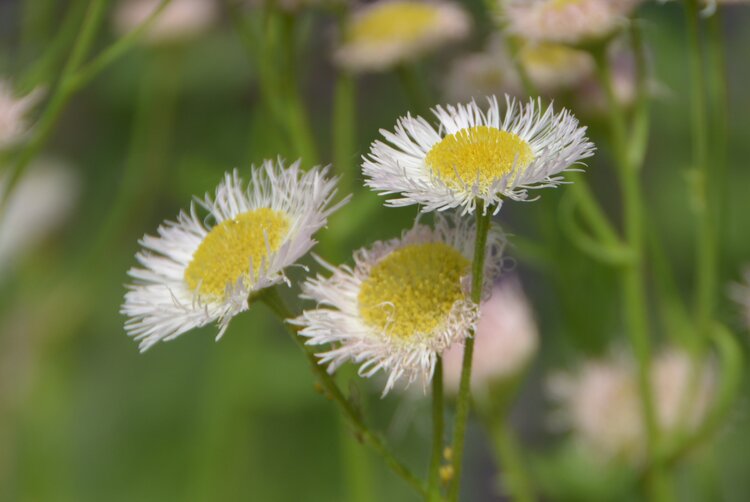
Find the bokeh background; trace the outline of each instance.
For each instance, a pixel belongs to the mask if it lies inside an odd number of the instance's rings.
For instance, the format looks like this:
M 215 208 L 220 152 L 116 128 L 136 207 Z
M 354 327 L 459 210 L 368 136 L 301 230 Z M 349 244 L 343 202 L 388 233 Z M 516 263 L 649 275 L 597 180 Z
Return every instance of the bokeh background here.
M 120 307 L 139 238 L 217 184 L 224 172 L 278 156 L 293 159 L 296 154 L 270 118 L 259 92 L 255 62 L 223 2 L 219 21 L 211 29 L 186 41 L 159 46 L 141 44 L 96 78 L 66 108 L 38 162 L 66 166 L 73 205 L 51 231 L 0 264 L 0 501 L 188 501 L 233 500 L 281 501 L 416 500 L 415 496 L 351 435 L 332 404 L 315 392 L 307 363 L 284 330 L 261 305 L 236 318 L 219 344 L 213 326 L 194 331 L 142 354 L 124 332 Z M 564 189 L 545 191 L 537 204 L 508 203 L 497 219 L 519 239 L 512 253 L 540 326 L 542 344 L 511 416 L 531 454 L 534 476 L 548 500 L 638 500 L 616 472 L 597 472 L 565 456 L 566 435 L 550 429 L 543 380 L 551 370 L 573 366 L 582 355 L 601 353 L 623 334 L 614 271 L 581 255 L 559 230 L 559 203 Z M 667 258 L 677 273 L 679 290 L 687 297 L 692 287 L 694 242 L 689 193 L 689 78 L 683 12 L 678 3 L 648 3 L 640 8 L 652 69 L 661 89 L 652 106 L 652 129 L 644 176 L 649 219 L 664 237 Z M 382 127 L 389 128 L 411 105 L 396 76 L 387 73 L 357 77 L 356 155 L 338 169 L 355 193 L 354 202 L 333 218 L 317 252 L 331 261 L 347 261 L 353 248 L 399 234 L 416 217 L 416 209 L 385 209 L 380 198 L 361 188 L 358 159 Z M 721 240 L 721 285 L 739 280 L 741 267 L 750 261 L 749 199 L 750 177 L 750 8 L 733 7 L 723 17 L 730 90 L 729 165 L 726 221 Z M 679 501 L 750 500 L 750 406 L 747 385 L 724 428 L 677 470 Z M 55 33 L 73 8 L 81 12 L 86 1 L 0 0 L 0 75 L 19 80 L 55 45 Z M 306 12 L 299 26 L 298 73 L 322 162 L 331 162 L 334 19 L 322 12 Z M 430 438 L 429 401 L 418 394 L 379 396 L 380 385 L 357 378 L 349 367 L 338 377 L 344 388 L 355 387 L 376 426 L 385 432 L 393 446 L 418 472 L 425 472 Z M 474 422 L 470 426 L 464 492 L 467 500 L 501 500 L 487 437 Z M 493 26 L 480 1 L 467 3 L 475 22 L 471 39 L 421 63 L 434 100 L 443 101 L 443 84 L 450 62 L 483 45 Z M 605 146 L 591 162 L 587 173 L 598 197 L 616 218 L 619 198 Z M 722 295 L 718 317 L 743 334 L 738 308 Z M 93 50 L 107 46 L 117 35 L 107 20 Z M 604 119 L 587 116 L 595 143 L 603 139 Z

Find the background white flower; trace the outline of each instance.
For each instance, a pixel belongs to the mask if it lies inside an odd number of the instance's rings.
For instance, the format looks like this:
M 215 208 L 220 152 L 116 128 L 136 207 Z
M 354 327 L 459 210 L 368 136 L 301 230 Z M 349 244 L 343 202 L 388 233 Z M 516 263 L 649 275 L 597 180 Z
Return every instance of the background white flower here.
M 147 42 L 156 44 L 180 41 L 186 39 L 192 38 L 208 30 L 217 21 L 219 14 L 219 10 L 215 0 L 171 0 L 169 4 L 165 7 L 148 30 L 145 38 Z M 121 34 L 126 34 L 141 25 L 160 6 L 161 0 L 120 0 L 114 12 L 114 24 L 117 31 Z
M 12 83 L 8 80 L 0 79 L 0 151 L 9 147 L 23 140 L 27 134 L 30 127 L 28 115 L 31 110 L 39 101 L 42 97 L 43 93 L 42 89 L 37 89 L 24 96 L 18 96 L 14 91 Z
M 448 44 L 462 39 L 468 35 L 471 23 L 468 15 L 460 5 L 446 2 L 429 2 L 413 0 L 384 0 L 362 7 L 352 15 L 341 34 L 341 40 L 334 56 L 337 63 L 353 71 L 383 71 L 399 64 L 422 56 L 426 53 Z

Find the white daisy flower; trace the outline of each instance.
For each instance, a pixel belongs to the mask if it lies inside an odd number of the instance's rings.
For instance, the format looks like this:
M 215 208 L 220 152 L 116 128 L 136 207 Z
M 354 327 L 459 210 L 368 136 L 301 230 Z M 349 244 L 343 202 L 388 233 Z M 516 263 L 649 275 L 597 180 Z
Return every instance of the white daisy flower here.
M 387 201 L 390 206 L 421 204 L 425 212 L 460 207 L 463 214 L 473 212 L 480 201 L 497 214 L 504 199 L 527 200 L 529 189 L 557 186 L 565 181 L 559 175 L 593 154 L 594 146 L 587 140 L 585 127 L 580 127 L 577 119 L 564 109 L 556 114 L 551 105 L 544 110 L 540 100 L 531 100 L 524 105 L 506 95 L 506 111 L 501 113 L 495 96 L 488 98 L 489 109 L 484 111 L 473 101 L 466 105 L 436 107 L 433 111 L 440 123 L 437 129 L 425 119 L 408 115 L 399 119 L 394 132 L 380 130 L 386 141 L 375 141 L 363 163 L 366 185 L 383 195 L 399 193 L 401 197 Z
M 466 338 L 477 323 L 479 314 L 478 306 L 470 300 L 471 264 L 475 234 L 474 226 L 461 217 L 437 215 L 433 228 L 417 223 L 400 238 L 376 243 L 368 249 L 361 249 L 354 254 L 354 267 L 323 264 L 331 273 L 330 277 L 319 276 L 307 280 L 303 286 L 303 297 L 318 302 L 317 308 L 305 311 L 294 323 L 303 327 L 299 334 L 309 338 L 308 344 L 329 346 L 319 355 L 321 364 L 327 364 L 329 372 L 333 372 L 343 363 L 350 360 L 360 365 L 359 374 L 369 378 L 381 370 L 388 376 L 383 396 L 402 378 L 406 386 L 418 379 L 425 383 L 430 381 L 438 355 L 451 345 Z M 489 277 L 486 282 L 491 287 L 493 277 L 499 274 L 502 266 L 501 257 L 505 242 L 500 230 L 493 226 L 489 232 L 485 273 Z
M 206 31 L 215 23 L 219 16 L 219 9 L 216 0 L 172 0 L 158 16 L 147 32 L 145 38 L 146 42 L 154 44 L 177 42 L 195 37 Z M 125 34 L 135 29 L 146 21 L 161 4 L 161 0 L 121 0 L 114 12 L 114 21 L 115 29 L 121 34 Z
M 169 221 L 158 228 L 158 236 L 145 236 L 140 242 L 144 249 L 135 256 L 142 267 L 130 269 L 129 274 L 134 280 L 127 293 L 121 312 L 128 317 L 125 326 L 127 333 L 140 342 L 140 350 L 144 351 L 159 341 L 170 340 L 189 330 L 216 321 L 219 325 L 217 340 L 221 337 L 233 316 L 248 309 L 250 297 L 263 289 L 286 280 L 284 269 L 306 254 L 315 243 L 312 235 L 326 224 L 327 217 L 347 200 L 331 206 L 337 180 L 328 178 L 328 168 L 313 168 L 307 172 L 301 171 L 299 161 L 286 168 L 282 161 L 266 160 L 260 168 L 252 167 L 250 184 L 245 185 L 236 170 L 227 174 L 217 188 L 215 197 L 206 196 L 192 205 L 189 212 L 181 212 L 176 221 Z M 207 218 L 200 217 L 196 203 L 208 212 Z
M 2 79 L 0 79 L 0 151 L 12 146 L 23 140 L 29 131 L 30 126 L 28 122 L 27 116 L 30 111 L 39 101 L 44 93 L 41 89 L 37 89 L 22 97 L 17 96 L 10 81 Z
M 463 39 L 468 35 L 471 23 L 468 15 L 459 5 L 446 2 L 431 2 L 410 0 L 385 0 L 368 5 L 354 13 L 341 34 L 341 43 L 334 56 L 337 63 L 344 67 L 354 71 L 382 71 L 416 58 L 449 43 Z
M 501 5 L 502 19 L 509 33 L 534 42 L 549 42 L 575 44 L 604 38 L 628 22 L 628 17 L 643 0 L 499 0 Z

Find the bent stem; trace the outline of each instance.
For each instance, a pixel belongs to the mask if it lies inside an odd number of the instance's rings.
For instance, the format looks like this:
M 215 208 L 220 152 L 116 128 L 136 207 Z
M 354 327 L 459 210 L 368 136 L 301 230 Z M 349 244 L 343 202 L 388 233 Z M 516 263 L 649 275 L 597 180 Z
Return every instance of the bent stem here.
M 422 496 L 427 496 L 427 489 L 422 481 L 413 474 L 409 468 L 399 461 L 387 447 L 381 438 L 369 429 L 360 413 L 344 395 L 333 378 L 319 363 L 315 355 L 300 336 L 296 327 L 290 326 L 291 335 L 296 344 L 305 354 L 313 372 L 329 396 L 339 407 L 355 431 L 358 439 L 367 444 L 381 457 L 392 471 L 403 479 Z M 259 299 L 264 302 L 288 327 L 288 321 L 296 317 L 287 306 L 275 286 L 264 290 Z
M 530 481 L 524 468 L 520 446 L 516 437 L 510 428 L 505 416 L 491 417 L 487 427 L 492 437 L 494 447 L 500 462 L 502 471 L 507 488 L 507 493 L 514 502 L 531 502 L 535 499 Z
M 443 366 L 442 357 L 438 356 L 432 380 L 432 405 L 433 435 L 432 454 L 429 472 L 429 500 L 434 501 L 441 501 L 440 484 L 440 477 L 439 473 L 442 455 L 443 445 L 444 421 L 444 403 L 443 380 Z
M 697 222 L 696 245 L 696 274 L 695 306 L 697 330 L 700 337 L 705 340 L 710 335 L 717 288 L 717 259 L 715 222 L 714 217 L 716 204 L 714 199 L 713 176 L 708 160 L 708 132 L 707 128 L 705 64 L 700 39 L 700 28 L 699 24 L 700 8 L 698 0 L 686 0 L 686 14 L 688 41 L 688 48 L 691 77 L 691 106 L 693 157 L 695 178 L 694 189 L 696 218 Z
M 660 451 L 660 432 L 656 418 L 651 385 L 651 347 L 646 306 L 647 290 L 644 277 L 644 252 L 643 203 L 639 176 L 641 165 L 638 158 L 630 153 L 629 135 L 626 117 L 615 95 L 611 70 L 604 46 L 594 52 L 597 75 L 606 95 L 610 118 L 612 145 L 622 192 L 625 242 L 629 249 L 631 259 L 621 268 L 623 301 L 627 329 L 638 367 L 638 382 L 649 457 L 648 488 L 652 500 L 669 500 L 669 485 Z
M 450 487 L 449 496 L 449 501 L 457 501 L 460 489 L 460 484 L 466 427 L 470 408 L 471 393 L 470 388 L 474 343 L 474 331 L 465 342 L 461 375 L 456 410 L 456 415 L 453 438 L 453 468 L 454 478 Z M 476 231 L 474 253 L 472 265 L 472 276 L 471 299 L 476 305 L 480 304 L 483 285 L 485 256 L 487 237 L 492 216 L 491 208 L 485 207 L 484 203 L 478 203 L 476 210 Z

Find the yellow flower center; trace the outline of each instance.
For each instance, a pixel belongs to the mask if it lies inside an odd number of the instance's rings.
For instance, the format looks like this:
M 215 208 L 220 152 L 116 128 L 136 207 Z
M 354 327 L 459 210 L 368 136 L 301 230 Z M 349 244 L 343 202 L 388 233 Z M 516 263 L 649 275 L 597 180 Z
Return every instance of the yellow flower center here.
M 444 322 L 455 304 L 465 297 L 460 280 L 468 271 L 470 262 L 454 248 L 444 243 L 427 243 L 410 245 L 392 252 L 373 267 L 368 278 L 362 283 L 358 297 L 360 315 L 368 325 L 383 330 L 390 337 L 405 340 L 418 333 L 430 333 Z
M 243 213 L 232 219 L 223 221 L 212 228 L 195 252 L 184 274 L 185 281 L 191 290 L 198 290 L 201 296 L 223 299 L 227 285 L 235 285 L 241 278 L 248 285 L 257 280 L 262 262 L 269 257 L 269 253 L 274 252 L 281 246 L 289 230 L 290 222 L 287 214 L 267 208 L 260 208 Z M 253 270 L 252 277 L 250 272 L 251 262 Z
M 425 159 L 426 164 L 438 178 L 451 187 L 460 188 L 466 184 L 472 185 L 477 181 L 481 189 L 488 189 L 493 181 L 513 172 L 525 169 L 535 159 L 530 145 L 516 134 L 487 126 L 475 126 L 460 130 L 456 133 L 447 135 L 428 152 Z
M 403 1 L 399 2 L 385 2 L 369 11 L 361 17 L 354 20 L 347 29 L 347 40 L 351 42 L 409 42 L 419 39 L 434 23 L 438 14 L 437 8 L 423 3 Z
M 526 67 L 530 66 L 545 67 L 565 69 L 574 65 L 579 66 L 582 57 L 586 58 L 586 53 L 560 44 L 530 44 L 523 47 L 519 52 L 519 61 Z
M 563 9 L 569 6 L 579 4 L 583 2 L 583 0 L 551 0 L 550 3 L 551 7 L 559 9 Z

